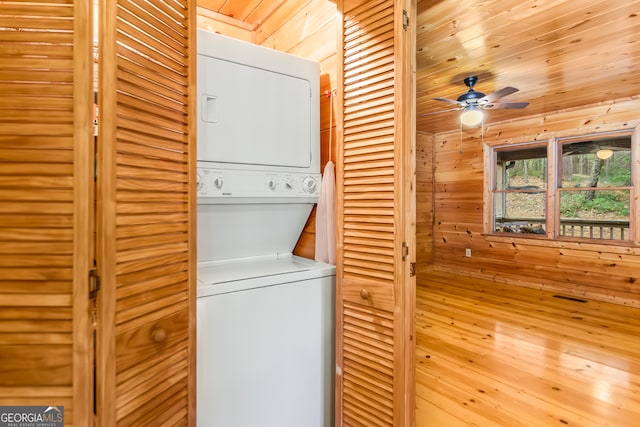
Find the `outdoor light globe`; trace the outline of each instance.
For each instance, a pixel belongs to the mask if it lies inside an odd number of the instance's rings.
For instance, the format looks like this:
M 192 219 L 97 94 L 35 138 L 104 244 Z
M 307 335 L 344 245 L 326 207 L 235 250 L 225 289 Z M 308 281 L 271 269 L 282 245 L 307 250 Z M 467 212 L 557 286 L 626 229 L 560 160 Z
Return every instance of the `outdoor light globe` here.
M 483 115 L 482 111 L 475 107 L 466 107 L 460 116 L 460 120 L 462 124 L 468 127 L 476 127 L 481 123 L 483 119 Z
M 596 157 L 602 160 L 605 160 L 609 158 L 613 155 L 613 151 L 609 149 L 601 149 L 596 152 Z

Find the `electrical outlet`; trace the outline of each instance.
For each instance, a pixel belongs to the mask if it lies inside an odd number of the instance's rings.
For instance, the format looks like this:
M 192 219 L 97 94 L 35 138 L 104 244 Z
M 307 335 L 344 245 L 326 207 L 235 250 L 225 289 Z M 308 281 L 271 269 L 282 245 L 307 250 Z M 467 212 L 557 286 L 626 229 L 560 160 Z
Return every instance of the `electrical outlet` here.
M 471 250 L 470 248 L 466 248 L 465 251 L 465 257 L 471 257 Z

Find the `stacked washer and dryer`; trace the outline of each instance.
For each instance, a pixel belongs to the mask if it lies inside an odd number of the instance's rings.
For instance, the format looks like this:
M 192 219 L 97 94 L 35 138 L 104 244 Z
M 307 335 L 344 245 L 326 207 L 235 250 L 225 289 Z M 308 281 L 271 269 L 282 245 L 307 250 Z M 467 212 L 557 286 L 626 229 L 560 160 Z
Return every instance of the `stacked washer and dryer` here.
M 198 29 L 198 161 L 197 258 L 198 262 L 197 319 L 197 425 L 203 427 L 321 427 L 333 425 L 334 389 L 334 309 L 335 267 L 291 254 L 319 194 L 320 183 L 319 110 L 319 66 L 314 62 Z

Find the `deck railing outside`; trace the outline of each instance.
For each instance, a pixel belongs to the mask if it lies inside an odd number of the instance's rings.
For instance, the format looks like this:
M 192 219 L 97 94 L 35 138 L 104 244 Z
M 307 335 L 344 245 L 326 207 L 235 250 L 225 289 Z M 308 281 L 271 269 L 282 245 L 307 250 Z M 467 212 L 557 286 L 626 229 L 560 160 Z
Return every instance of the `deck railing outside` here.
M 576 237 L 593 239 L 616 240 L 627 240 L 629 237 L 629 221 L 623 220 L 604 220 L 578 219 L 561 219 L 559 234 L 561 236 Z M 545 234 L 545 220 L 538 218 L 496 218 L 495 231 L 500 232 L 510 232 L 524 234 Z

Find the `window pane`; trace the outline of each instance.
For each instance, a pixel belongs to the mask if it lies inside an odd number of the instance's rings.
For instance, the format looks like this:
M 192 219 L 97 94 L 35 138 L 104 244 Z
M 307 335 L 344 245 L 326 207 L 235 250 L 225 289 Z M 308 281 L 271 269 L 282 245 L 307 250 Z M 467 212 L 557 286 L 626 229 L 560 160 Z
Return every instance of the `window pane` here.
M 523 192 L 496 192 L 494 196 L 495 204 L 494 208 L 495 218 L 495 226 L 494 231 L 499 232 L 545 234 L 545 216 L 546 192 L 537 193 Z
M 631 168 L 631 136 L 612 138 L 562 144 L 562 174 L 561 187 L 566 188 L 595 187 L 611 187 L 630 186 Z
M 583 191 L 560 191 L 560 226 L 559 235 L 564 236 L 579 237 L 599 239 L 629 240 L 629 226 L 630 190 L 601 190 L 596 189 Z
M 516 150 L 502 151 L 497 152 L 496 175 L 495 179 L 496 185 L 496 190 L 520 190 L 543 189 L 547 189 L 547 170 L 546 147 L 540 146 Z

